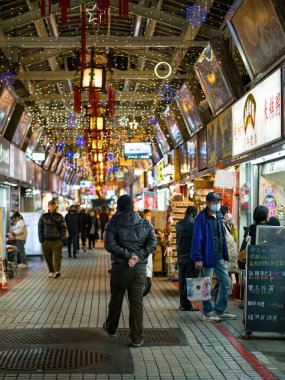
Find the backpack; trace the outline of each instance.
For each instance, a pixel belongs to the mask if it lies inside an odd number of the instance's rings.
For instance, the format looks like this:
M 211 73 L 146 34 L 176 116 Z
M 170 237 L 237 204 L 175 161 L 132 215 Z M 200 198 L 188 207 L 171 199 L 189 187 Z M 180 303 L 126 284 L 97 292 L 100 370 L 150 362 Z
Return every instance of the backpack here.
M 246 260 L 247 254 L 247 246 L 250 245 L 251 240 L 251 236 L 250 236 L 247 231 L 247 236 L 244 237 L 245 241 L 246 239 L 246 244 L 245 248 L 239 251 L 238 256 L 238 263 L 239 269 L 245 269 Z

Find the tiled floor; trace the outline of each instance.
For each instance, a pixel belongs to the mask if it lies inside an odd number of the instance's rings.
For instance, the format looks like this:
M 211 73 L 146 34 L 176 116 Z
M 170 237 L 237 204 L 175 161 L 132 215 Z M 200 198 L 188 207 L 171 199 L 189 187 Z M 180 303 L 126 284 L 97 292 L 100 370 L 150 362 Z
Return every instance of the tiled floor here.
M 144 299 L 145 312 L 144 319 L 144 328 L 182 328 L 189 345 L 173 346 L 155 346 L 136 348 L 130 350 L 134 366 L 134 374 L 46 374 L 11 373 L 0 369 L 0 379 L 61 379 L 94 379 L 98 380 L 109 379 L 138 380 L 179 379 L 285 379 L 285 375 L 270 361 L 263 360 L 264 366 L 255 358 L 259 355 L 249 353 L 250 347 L 245 348 L 243 342 L 239 340 L 237 325 L 228 323 L 214 324 L 203 321 L 200 312 L 178 312 L 178 289 L 164 277 L 154 277 L 152 292 Z M 48 278 L 45 263 L 38 260 L 31 263 L 28 277 L 11 285 L 8 292 L 1 291 L 0 306 L 0 329 L 84 328 L 97 328 L 102 326 L 106 316 L 109 293 L 109 254 L 100 248 L 94 252 L 80 253 L 77 259 L 63 258 L 62 275 L 58 280 Z M 128 328 L 128 306 L 125 300 L 120 324 L 120 328 Z

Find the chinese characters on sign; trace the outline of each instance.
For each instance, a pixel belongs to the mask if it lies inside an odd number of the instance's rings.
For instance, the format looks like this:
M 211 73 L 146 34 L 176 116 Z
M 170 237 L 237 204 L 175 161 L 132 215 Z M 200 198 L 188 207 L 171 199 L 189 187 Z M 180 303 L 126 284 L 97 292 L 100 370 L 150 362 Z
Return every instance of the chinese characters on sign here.
M 248 249 L 247 270 L 247 285 L 246 290 L 247 294 L 246 299 L 246 331 L 252 331 L 275 332 L 285 332 L 285 267 L 284 246 L 270 245 L 249 245 Z
M 233 140 L 233 156 L 247 152 L 257 148 L 281 137 L 281 70 L 278 70 L 258 85 L 236 103 L 232 106 Z

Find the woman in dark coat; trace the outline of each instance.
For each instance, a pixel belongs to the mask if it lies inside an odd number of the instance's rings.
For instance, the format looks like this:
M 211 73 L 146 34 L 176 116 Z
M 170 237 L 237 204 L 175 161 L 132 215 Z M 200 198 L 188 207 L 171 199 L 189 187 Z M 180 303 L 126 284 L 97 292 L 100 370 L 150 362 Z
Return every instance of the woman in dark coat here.
M 87 219 L 87 224 L 86 233 L 88 240 L 88 247 L 90 251 L 93 248 L 95 248 L 95 243 L 98 238 L 98 233 L 99 225 L 96 211 L 95 210 L 91 210 L 88 212 Z

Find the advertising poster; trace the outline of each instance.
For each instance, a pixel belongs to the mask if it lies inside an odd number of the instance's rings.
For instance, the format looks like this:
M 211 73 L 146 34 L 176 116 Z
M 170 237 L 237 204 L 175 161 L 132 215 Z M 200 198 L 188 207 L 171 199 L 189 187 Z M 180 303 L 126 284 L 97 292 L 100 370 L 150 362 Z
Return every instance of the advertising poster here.
M 41 215 L 41 213 L 33 212 L 23 212 L 21 214 L 27 227 L 27 233 L 28 231 L 25 247 L 26 255 L 29 256 L 33 256 L 38 255 L 42 256 L 42 248 L 38 238 L 38 222 Z
M 279 69 L 249 92 L 236 103 L 232 106 L 233 140 L 233 157 L 255 149 L 280 138 L 281 136 L 281 70 Z
M 10 170 L 10 146 L 9 142 L 0 136 L 0 174 L 4 174 L 3 175 L 9 176 Z
M 218 161 L 224 158 L 231 156 L 232 152 L 232 120 L 231 109 L 227 109 L 226 111 L 222 112 L 219 116 L 212 120 L 212 122 L 207 125 L 207 142 L 208 164 L 213 165 Z

